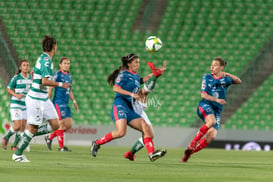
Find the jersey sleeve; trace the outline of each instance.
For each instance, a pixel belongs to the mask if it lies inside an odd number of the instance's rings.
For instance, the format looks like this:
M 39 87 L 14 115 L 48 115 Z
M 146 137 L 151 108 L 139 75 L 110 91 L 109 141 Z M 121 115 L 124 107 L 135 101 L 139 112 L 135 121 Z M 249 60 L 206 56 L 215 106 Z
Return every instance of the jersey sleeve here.
M 11 80 L 8 85 L 7 88 L 11 89 L 15 89 L 16 85 L 16 74 Z
M 227 87 L 233 84 L 233 82 L 231 78 L 232 77 L 227 76 L 226 79 Z
M 125 86 L 126 82 L 125 79 L 126 81 L 126 75 L 123 73 L 119 73 L 115 81 L 114 87 L 115 86 L 117 86 L 123 88 Z
M 140 83 L 141 85 L 145 83 L 144 82 L 143 77 L 140 78 Z
M 201 94 L 203 92 L 207 92 L 208 87 L 207 84 L 207 79 L 205 74 L 202 78 L 201 89 Z

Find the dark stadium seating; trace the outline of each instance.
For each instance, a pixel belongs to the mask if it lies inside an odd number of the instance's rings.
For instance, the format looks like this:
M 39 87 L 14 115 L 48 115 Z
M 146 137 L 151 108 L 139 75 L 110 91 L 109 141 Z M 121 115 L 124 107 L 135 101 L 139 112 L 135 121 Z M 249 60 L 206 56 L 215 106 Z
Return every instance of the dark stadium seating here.
M 58 44 L 58 51 L 54 58 L 55 66 L 57 70 L 58 60 L 63 56 L 68 56 L 71 60 L 71 71 L 73 75 L 73 90 L 80 108 L 80 112 L 74 112 L 73 120 L 77 123 L 100 124 L 107 124 L 111 123 L 110 113 L 112 101 L 114 95 L 111 88 L 106 83 L 107 76 L 113 70 L 120 65 L 120 57 L 132 52 L 137 53 L 141 59 L 141 68 L 139 73 L 144 76 L 150 72 L 146 65 L 146 61 L 152 61 L 161 66 L 164 60 L 168 60 L 168 71 L 158 80 L 155 92 L 150 95 L 150 105 L 147 112 L 155 126 L 172 126 L 188 127 L 196 121 L 196 107 L 200 97 L 200 83 L 203 73 L 209 72 L 209 67 L 213 57 L 221 56 L 228 60 L 226 71 L 239 75 L 245 70 L 251 61 L 272 35 L 273 25 L 271 18 L 273 14 L 272 1 L 258 0 L 259 1 L 241 0 L 232 1 L 228 0 L 219 1 L 215 0 L 202 1 L 198 0 L 169 0 L 156 35 L 160 37 L 164 44 L 163 48 L 157 53 L 148 53 L 144 51 L 144 43 L 147 36 L 154 33 L 136 31 L 130 31 L 142 1 L 138 0 L 57 0 L 51 3 L 45 0 L 30 0 L 19 2 L 15 0 L 5 0 L 0 3 L 0 15 L 12 42 L 15 47 L 20 59 L 27 58 L 33 67 L 36 59 L 42 51 L 41 40 L 46 33 L 56 37 Z M 252 122 L 243 116 L 249 116 L 249 107 L 255 98 L 255 94 L 226 124 L 225 128 L 250 129 L 267 129 L 268 116 L 262 120 L 255 117 L 251 118 Z M 263 95 L 262 88 L 256 91 Z M 262 125 L 258 121 L 264 121 Z M 265 113 L 269 112 L 265 108 Z

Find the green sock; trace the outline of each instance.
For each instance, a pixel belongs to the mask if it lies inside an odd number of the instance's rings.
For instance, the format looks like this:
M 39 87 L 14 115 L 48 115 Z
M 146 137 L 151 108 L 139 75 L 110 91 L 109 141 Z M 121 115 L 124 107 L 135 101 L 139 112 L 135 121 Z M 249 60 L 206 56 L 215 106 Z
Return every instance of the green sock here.
M 15 132 L 13 128 L 14 127 L 10 127 L 10 128 L 7 134 L 4 138 L 4 139 L 9 140 L 9 139 Z
M 150 92 L 152 91 L 155 86 L 155 85 L 157 78 L 157 76 L 156 78 L 153 74 L 152 77 L 150 77 L 148 81 L 144 83 L 144 87 L 145 91 Z
M 32 138 L 33 138 L 33 134 L 27 130 L 26 129 L 23 135 L 20 140 L 17 151 L 14 153 L 17 155 L 22 155 L 23 153 L 23 152 L 29 144 Z
M 143 138 L 139 138 L 132 148 L 131 148 L 130 152 L 131 150 L 132 154 L 134 154 L 143 148 L 144 146 L 143 142 Z
M 49 125 L 51 124 L 46 124 L 42 125 L 38 127 L 38 131 L 34 134 L 34 136 L 38 136 L 50 133 L 52 130 L 51 126 Z
M 21 136 L 21 132 L 16 132 L 16 134 L 14 142 L 12 146 L 12 147 L 16 147 L 18 143 L 20 140 Z

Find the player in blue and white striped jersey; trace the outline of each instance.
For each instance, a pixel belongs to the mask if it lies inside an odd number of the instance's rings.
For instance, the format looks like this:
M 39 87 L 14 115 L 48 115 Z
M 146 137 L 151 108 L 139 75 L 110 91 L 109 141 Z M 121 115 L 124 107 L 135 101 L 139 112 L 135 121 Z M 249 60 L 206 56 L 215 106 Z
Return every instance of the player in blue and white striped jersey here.
M 2 142 L 2 146 L 6 151 L 8 143 L 8 142 L 11 136 L 16 133 L 15 141 L 11 147 L 12 150 L 16 150 L 18 142 L 19 142 L 21 133 L 23 133 L 26 127 L 27 116 L 26 109 L 25 98 L 30 88 L 31 82 L 32 84 L 32 79 L 30 73 L 29 74 L 30 63 L 26 60 L 21 60 L 18 70 L 9 83 L 6 90 L 12 96 L 11 98 L 10 109 L 11 119 L 13 122 L 13 126 L 11 126 L 7 134 L 3 137 Z

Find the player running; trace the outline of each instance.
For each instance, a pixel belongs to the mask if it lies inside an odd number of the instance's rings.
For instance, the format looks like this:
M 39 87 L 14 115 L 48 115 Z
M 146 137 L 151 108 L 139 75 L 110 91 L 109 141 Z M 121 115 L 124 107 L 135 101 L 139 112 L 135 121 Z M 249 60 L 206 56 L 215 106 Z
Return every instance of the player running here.
M 153 63 L 149 62 L 148 61 L 148 65 L 152 70 L 153 74 L 152 75 L 147 82 L 145 82 L 144 86 L 139 93 L 141 99 L 135 101 L 133 105 L 134 111 L 140 115 L 145 121 L 148 126 L 149 126 L 150 132 L 154 135 L 152 124 L 144 110 L 147 108 L 147 97 L 150 92 L 152 92 L 157 80 L 166 69 L 166 61 L 164 61 L 163 66 L 161 69 L 155 67 Z M 124 154 L 124 157 L 132 161 L 135 161 L 135 153 L 142 149 L 144 147 L 143 138 L 141 138 L 143 137 L 139 138 L 130 150 Z
M 116 130 L 111 132 L 107 134 L 103 137 L 98 140 L 92 142 L 90 149 L 92 156 L 96 157 L 98 151 L 100 146 L 114 139 L 120 138 L 126 135 L 126 131 L 127 125 L 141 132 L 143 137 L 143 142 L 148 152 L 150 161 L 153 161 L 165 155 L 166 151 L 165 149 L 161 150 L 154 150 L 153 139 L 152 140 L 153 134 L 150 129 L 150 128 L 141 116 L 134 111 L 133 106 L 134 99 L 138 100 L 140 97 L 138 93 L 140 89 L 140 84 L 144 82 L 144 79 L 141 80 L 137 73 L 139 68 L 139 57 L 134 54 L 130 54 L 121 58 L 122 64 L 119 68 L 113 71 L 108 78 L 109 85 L 113 86 L 113 90 L 116 94 L 112 108 L 112 118 L 115 123 Z
M 68 130 L 72 127 L 72 114 L 69 105 L 69 99 L 71 99 L 73 103 L 76 110 L 78 110 L 78 106 L 72 92 L 72 88 L 65 89 L 60 87 L 55 87 L 53 100 L 53 104 L 54 104 L 58 114 L 60 122 L 60 125 L 58 130 L 53 131 L 50 136 L 45 136 L 45 140 L 47 144 L 48 149 L 52 151 L 52 141 L 56 136 L 58 141 L 59 147 L 59 151 L 65 152 L 70 151 L 71 151 L 68 147 L 64 146 L 64 132 Z M 68 83 L 72 85 L 72 76 L 69 72 L 70 66 L 70 60 L 66 57 L 62 57 L 59 64 L 60 70 L 56 72 L 53 78 L 54 81 L 59 82 L 63 82 Z M 51 94 L 54 87 L 50 87 L 49 92 L 49 98 L 51 98 Z
M 56 110 L 54 106 L 48 97 L 48 86 L 61 87 L 66 89 L 71 86 L 69 83 L 57 82 L 50 80 L 53 75 L 53 64 L 52 59 L 55 54 L 57 50 L 57 43 L 54 37 L 46 35 L 43 40 L 42 44 L 43 48 L 43 52 L 37 60 L 34 68 L 33 77 L 33 82 L 29 91 L 26 97 L 27 117 L 27 128 L 24 133 L 20 140 L 17 151 L 13 154 L 12 159 L 17 162 L 30 162 L 23 154 L 24 149 L 28 146 L 33 137 L 49 133 L 53 130 L 59 129 L 59 123 L 58 116 Z M 46 124 L 42 125 L 44 119 L 49 122 Z
M 30 64 L 27 60 L 21 60 L 20 63 L 19 68 L 18 70 L 9 83 L 6 90 L 12 97 L 11 96 L 10 110 L 11 118 L 13 122 L 13 126 L 11 126 L 8 132 L 4 137 L 2 140 L 2 145 L 3 149 L 7 150 L 7 147 L 9 139 L 12 135 L 16 133 L 15 139 L 13 145 L 11 146 L 11 150 L 17 150 L 17 145 L 20 139 L 21 135 L 24 131 L 26 127 L 27 115 L 26 105 L 25 102 L 25 98 L 30 88 L 30 86 L 32 82 L 32 78 L 29 72 Z
M 217 134 L 217 132 L 220 126 L 220 117 L 222 112 L 223 106 L 226 102 L 225 100 L 228 87 L 233 84 L 240 84 L 241 80 L 236 76 L 229 73 L 223 72 L 223 70 L 228 63 L 221 57 L 217 57 L 212 60 L 211 68 L 210 69 L 211 73 L 203 75 L 201 90 L 201 96 L 202 100 L 199 103 L 197 109 L 197 114 L 205 123 L 200 129 L 184 153 L 184 157 L 181 160 L 181 162 L 187 162 L 189 158 L 192 154 L 197 152 L 205 148 L 213 141 Z M 203 139 L 202 137 L 206 135 Z

